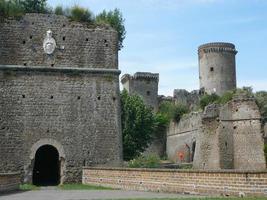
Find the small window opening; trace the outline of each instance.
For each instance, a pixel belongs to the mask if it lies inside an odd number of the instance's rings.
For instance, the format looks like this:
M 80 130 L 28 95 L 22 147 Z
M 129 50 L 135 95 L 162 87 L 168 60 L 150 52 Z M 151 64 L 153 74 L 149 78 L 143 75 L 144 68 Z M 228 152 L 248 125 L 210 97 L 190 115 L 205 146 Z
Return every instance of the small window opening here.
M 22 64 L 25 66 L 27 66 L 27 63 Z
M 23 93 L 22 98 L 25 98 L 25 95 Z
M 147 96 L 150 96 L 150 91 L 145 92 L 147 93 Z
M 77 99 L 80 100 L 80 96 L 78 96 Z
M 213 72 L 214 70 L 213 66 L 212 68 L 211 66 L 210 71 Z
M 22 43 L 25 44 L 26 44 L 26 41 L 24 39 Z
M 53 99 L 53 96 L 50 96 L 50 99 Z
M 86 41 L 89 41 L 88 37 L 87 39 L 86 37 Z
M 65 36 L 61 39 L 64 41 L 65 41 L 66 37 Z
M 54 67 L 54 64 L 51 64 L 51 67 Z
M 96 98 L 99 100 L 102 98 L 99 96 Z

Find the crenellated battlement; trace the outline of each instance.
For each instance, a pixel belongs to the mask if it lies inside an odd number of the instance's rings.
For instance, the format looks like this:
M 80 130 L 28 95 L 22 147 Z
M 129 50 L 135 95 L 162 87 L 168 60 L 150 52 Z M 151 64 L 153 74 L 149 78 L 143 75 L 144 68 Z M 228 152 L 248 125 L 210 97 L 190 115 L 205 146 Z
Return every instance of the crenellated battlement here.
M 130 80 L 153 80 L 158 82 L 159 80 L 159 75 L 158 73 L 142 72 L 137 72 L 132 76 L 129 74 L 124 74 L 121 79 L 122 84 Z
M 215 43 L 210 43 L 204 44 L 200 46 L 199 46 L 198 50 L 198 54 L 202 53 L 202 52 L 206 53 L 221 52 L 226 52 L 236 54 L 239 52 L 235 49 L 235 45 L 231 43 L 217 42 L 213 42 Z

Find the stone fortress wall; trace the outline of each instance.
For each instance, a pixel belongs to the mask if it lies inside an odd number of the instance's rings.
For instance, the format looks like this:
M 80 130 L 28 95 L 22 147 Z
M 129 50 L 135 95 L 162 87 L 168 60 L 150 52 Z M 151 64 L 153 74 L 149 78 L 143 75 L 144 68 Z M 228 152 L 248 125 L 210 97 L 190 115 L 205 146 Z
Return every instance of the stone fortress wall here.
M 32 14 L 26 14 L 23 18 L 18 21 L 16 20 L 6 20 L 5 23 L 1 23 L 1 28 L 0 35 L 1 41 L 0 56 L 1 64 L 26 66 L 59 67 L 69 67 L 115 69 L 118 69 L 117 31 L 106 27 L 88 27 L 88 25 L 71 21 L 65 17 L 60 15 Z M 43 48 L 43 43 L 46 33 L 50 29 L 52 32 L 57 45 L 57 46 L 53 54 L 49 55 L 45 54 Z
M 254 170 L 262 170 L 266 168 L 263 147 L 263 135 L 261 131 L 260 117 L 259 109 L 254 100 L 247 97 L 237 96 L 235 99 L 222 107 L 215 104 L 206 107 L 204 112 L 192 112 L 182 117 L 179 123 L 171 122 L 167 131 L 166 144 L 166 152 L 169 159 L 177 163 L 193 163 L 194 169 L 231 169 Z M 227 91 L 232 90 L 236 88 L 236 75 L 235 56 L 237 52 L 234 45 L 230 43 L 225 43 L 217 42 L 201 45 L 198 50 L 199 59 L 200 89 L 191 92 L 181 89 L 174 90 L 174 95 L 170 98 L 159 96 L 159 102 L 167 100 L 176 104 L 184 104 L 188 106 L 194 111 L 202 93 L 206 93 L 210 94 L 214 93 L 221 95 Z M 143 95 L 140 91 L 136 92 L 141 96 Z M 162 138 L 163 142 L 166 138 Z
M 201 124 L 201 113 L 196 112 L 192 112 L 192 113 L 186 115 L 181 119 L 179 123 L 172 121 L 169 126 L 167 133 L 167 145 L 166 151 L 168 158 L 176 163 L 180 163 L 184 162 L 189 163 L 193 161 L 194 159 L 195 150 L 197 137 L 198 136 Z
M 88 27 L 84 24 L 69 21 L 66 17 L 53 15 L 33 14 L 26 14 L 21 20 L 7 20 L 0 24 L 0 129 L 0 172 L 7 172 L 22 171 L 24 182 L 31 182 L 36 153 L 39 148 L 45 145 L 50 145 L 56 148 L 59 154 L 60 170 L 60 182 L 80 182 L 82 178 L 82 166 L 119 166 L 122 161 L 122 152 L 119 93 L 119 81 L 117 37 L 116 31 L 106 27 Z M 56 43 L 55 51 L 51 54 L 44 53 L 43 42 L 49 28 Z

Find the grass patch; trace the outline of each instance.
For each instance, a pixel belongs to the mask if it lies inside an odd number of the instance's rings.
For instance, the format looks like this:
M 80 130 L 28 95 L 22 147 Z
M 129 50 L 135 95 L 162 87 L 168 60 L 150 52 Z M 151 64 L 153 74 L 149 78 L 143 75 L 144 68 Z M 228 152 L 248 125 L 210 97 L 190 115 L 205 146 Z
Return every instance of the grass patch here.
M 20 190 L 24 191 L 35 190 L 39 190 L 40 188 L 40 187 L 30 184 L 21 184 L 19 187 Z
M 64 190 L 113 190 L 112 188 L 100 186 L 93 185 L 79 184 L 62 184 L 64 185 L 59 185 L 58 188 Z
M 189 198 L 143 198 L 137 199 L 139 198 L 127 199 L 119 199 L 122 200 L 216 200 L 220 199 L 224 200 L 222 199 L 233 200 L 242 200 L 240 199 L 245 200 L 266 200 L 266 198 L 262 197 L 263 198 L 258 197 L 252 198 L 237 198 L 231 197 L 233 198 L 225 197 L 209 197 L 211 198 L 207 197 L 193 197 Z

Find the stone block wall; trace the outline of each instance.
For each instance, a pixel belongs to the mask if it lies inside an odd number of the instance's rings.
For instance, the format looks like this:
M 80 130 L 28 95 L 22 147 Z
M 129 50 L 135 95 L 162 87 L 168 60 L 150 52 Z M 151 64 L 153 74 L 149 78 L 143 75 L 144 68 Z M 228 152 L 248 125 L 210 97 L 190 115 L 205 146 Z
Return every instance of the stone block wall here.
M 19 189 L 20 179 L 20 173 L 18 172 L 14 173 L 0 173 L 0 194 L 5 192 L 9 192 L 12 191 L 17 190 Z
M 171 192 L 188 194 L 192 194 L 229 196 L 256 196 L 267 197 L 267 172 L 265 171 L 258 172 L 248 171 L 193 171 L 183 170 L 138 169 L 114 168 L 83 168 L 83 184 L 92 184 L 122 189 L 131 190 L 162 192 Z
M 195 158 L 193 162 L 193 167 L 196 169 L 220 169 L 220 163 L 219 165 L 220 160 L 219 151 L 219 141 L 218 134 L 219 136 L 218 128 L 220 123 L 219 122 L 218 117 L 219 111 L 219 107 L 215 104 L 213 104 L 206 107 L 201 117 L 201 123 L 199 131 L 197 137 L 196 153 Z
M 21 171 L 25 182 L 31 183 L 36 151 L 44 145 L 51 145 L 57 149 L 59 155 L 61 183 L 68 182 L 82 182 L 82 167 L 87 165 L 92 166 L 119 166 L 122 161 L 122 146 L 120 113 L 118 55 L 117 44 L 117 32 L 107 27 L 89 27 L 88 25 L 70 21 L 64 16 L 37 14 L 27 14 L 19 20 L 6 20 L 0 23 L 0 158 L 0 172 Z M 52 54 L 46 54 L 43 48 L 43 41 L 49 28 L 53 33 L 53 37 L 58 45 Z
M 187 115 L 186 115 L 181 119 L 179 123 L 174 122 L 172 121 L 169 126 L 169 128 L 167 132 L 167 146 L 166 150 L 168 158 L 173 161 L 177 163 L 188 162 L 192 162 L 195 153 L 196 142 L 199 130 L 201 123 L 201 113 L 191 113 Z
M 261 117 L 258 106 L 256 104 L 254 99 L 246 98 L 237 98 L 227 104 L 221 108 L 220 119 L 223 124 L 221 130 L 220 135 L 225 135 L 231 131 L 231 136 L 229 145 L 226 140 L 222 142 L 221 146 L 232 146 L 233 157 L 232 158 L 232 164 L 234 169 L 248 169 L 261 170 L 266 168 L 266 167 L 263 149 L 263 145 L 264 143 L 261 131 L 261 123 L 260 121 Z M 224 130 L 226 126 L 228 130 Z M 221 152 L 223 154 L 225 153 Z
M 3 23 L 0 22 L 1 31 L 0 32 L 0 58 L 1 64 L 10 65 L 43 66 L 47 67 L 60 66 L 64 67 L 98 68 L 113 69 L 118 68 L 118 47 L 117 32 L 111 28 L 105 27 L 91 27 L 87 25 L 71 21 L 64 16 L 57 15 L 35 14 L 27 14 L 19 20 L 7 20 Z M 43 42 L 49 29 L 53 32 L 52 36 L 55 40 L 57 45 L 55 52 L 51 55 L 45 54 L 43 48 Z
M 0 80 L 1 96 L 0 100 L 1 110 L 0 118 L 2 119 L 0 141 L 0 167 L 1 171 L 15 171 L 24 170 L 26 181 L 31 180 L 31 176 L 36 148 L 34 146 L 50 144 L 63 151 L 60 155 L 66 162 L 62 168 L 66 182 L 75 182 L 81 180 L 81 169 L 83 165 L 102 165 L 106 164 L 115 165 L 119 165 L 122 158 L 121 156 L 120 113 L 119 104 L 118 71 L 103 73 L 105 72 L 72 70 L 68 71 L 54 68 L 50 70 L 18 68 L 12 70 L 10 67 L 4 68 L 3 65 L 0 69 Z M 49 140 L 56 141 L 51 143 Z
M 254 99 L 242 97 L 238 97 L 221 107 L 215 104 L 210 105 L 206 107 L 203 113 L 185 115 L 178 124 L 176 123 L 171 123 L 167 136 L 167 152 L 168 158 L 178 163 L 182 163 L 180 156 L 185 158 L 183 162 L 193 161 L 193 167 L 196 169 L 203 169 L 207 170 L 222 169 L 262 170 L 266 169 L 265 159 L 263 150 L 264 146 L 263 136 L 261 131 L 260 116 L 259 109 L 256 104 Z M 190 159 L 190 151 L 192 148 L 191 144 L 195 140 L 195 150 L 194 159 Z

